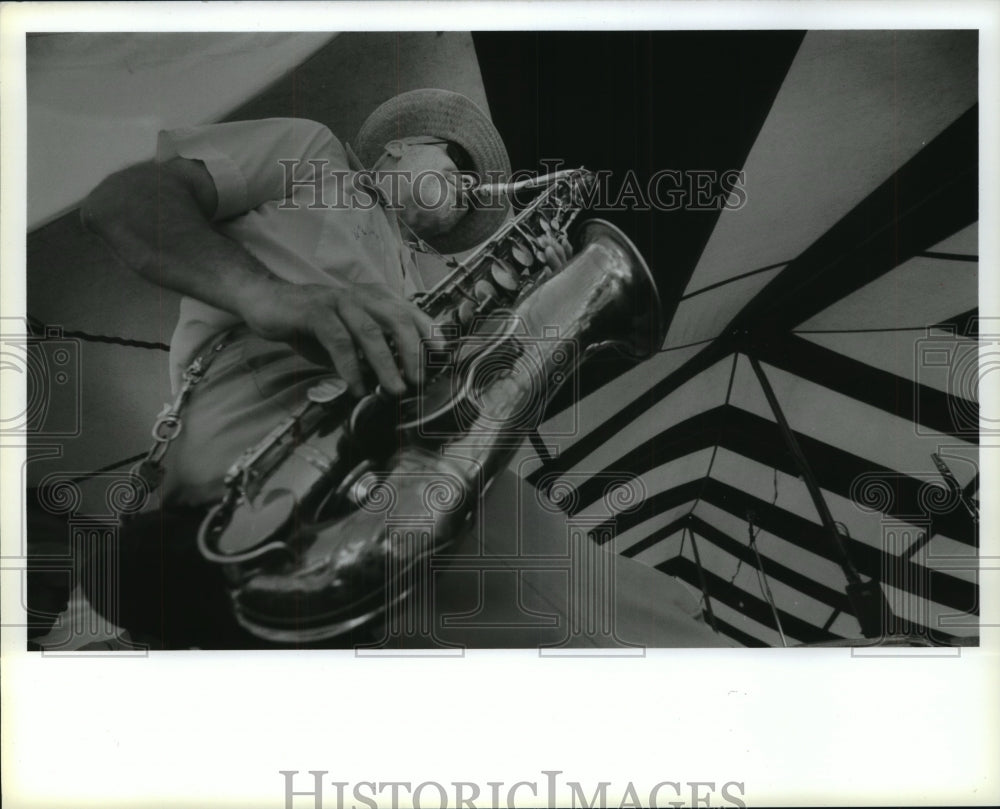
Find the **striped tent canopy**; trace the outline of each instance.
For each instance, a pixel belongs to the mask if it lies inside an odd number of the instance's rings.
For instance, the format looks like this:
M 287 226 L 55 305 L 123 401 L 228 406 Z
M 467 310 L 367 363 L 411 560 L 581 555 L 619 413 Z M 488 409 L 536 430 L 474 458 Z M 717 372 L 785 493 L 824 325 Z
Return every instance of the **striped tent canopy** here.
M 611 552 L 633 558 L 689 585 L 716 630 L 747 646 L 831 643 L 888 633 L 939 645 L 977 642 L 978 346 L 982 331 L 977 292 L 977 33 L 960 31 L 823 31 L 521 36 L 481 35 L 476 38 L 491 108 L 521 163 L 561 154 L 570 162 L 613 166 L 619 179 L 630 170 L 641 186 L 661 169 L 741 170 L 743 199 L 714 212 L 609 205 L 603 214 L 631 234 L 661 284 L 670 329 L 658 355 L 635 367 L 599 357 L 578 374 L 579 401 L 560 394 L 540 430 L 539 454 L 518 458 L 515 468 L 534 485 L 558 492 L 568 515 L 615 514 L 593 533 Z M 557 67 L 582 52 L 594 56 L 568 76 Z M 608 497 L 620 484 L 630 487 L 629 497 Z

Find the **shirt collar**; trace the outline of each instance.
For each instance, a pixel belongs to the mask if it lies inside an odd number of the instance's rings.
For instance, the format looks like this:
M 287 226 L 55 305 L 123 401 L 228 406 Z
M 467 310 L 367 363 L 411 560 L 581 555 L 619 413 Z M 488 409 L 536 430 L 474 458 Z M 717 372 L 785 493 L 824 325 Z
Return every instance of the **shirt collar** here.
M 381 208 L 385 214 L 400 247 L 400 256 L 405 275 L 418 291 L 423 289 L 415 254 L 411 246 L 403 237 L 396 212 L 386 207 L 386 202 L 380 190 L 376 188 L 381 204 Z M 351 170 L 356 172 L 365 170 L 365 168 L 349 143 L 344 143 L 348 166 Z

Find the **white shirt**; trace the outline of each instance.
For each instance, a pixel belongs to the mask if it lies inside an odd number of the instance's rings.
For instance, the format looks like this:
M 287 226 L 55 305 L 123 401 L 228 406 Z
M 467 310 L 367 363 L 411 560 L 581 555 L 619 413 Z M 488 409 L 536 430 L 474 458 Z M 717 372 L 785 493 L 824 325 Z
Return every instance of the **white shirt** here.
M 361 167 L 326 126 L 305 119 L 275 118 L 176 129 L 159 133 L 157 160 L 163 162 L 178 156 L 202 161 L 214 181 L 218 196 L 218 207 L 212 219 L 222 233 L 242 245 L 278 277 L 289 282 L 330 284 L 381 283 L 404 298 L 423 288 L 412 253 L 401 239 L 396 217 L 374 202 L 369 192 L 351 182 Z M 204 346 L 217 335 L 241 321 L 237 316 L 185 296 L 180 304 L 180 318 L 172 338 L 170 356 L 171 383 L 176 392 L 182 372 Z M 317 194 L 314 171 L 318 173 L 322 191 Z

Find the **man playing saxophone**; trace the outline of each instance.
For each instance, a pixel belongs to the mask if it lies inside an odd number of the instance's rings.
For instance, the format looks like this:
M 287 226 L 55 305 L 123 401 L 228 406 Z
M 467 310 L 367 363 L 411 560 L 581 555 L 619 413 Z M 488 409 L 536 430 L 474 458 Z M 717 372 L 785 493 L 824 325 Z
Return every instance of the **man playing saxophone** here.
M 193 550 L 194 531 L 206 508 L 222 496 L 226 469 L 324 380 L 359 397 L 376 384 L 388 395 L 400 395 L 418 381 L 422 342 L 432 337 L 432 319 L 408 299 L 425 288 L 412 251 L 417 247 L 447 254 L 466 250 L 487 239 L 507 217 L 509 204 L 469 205 L 462 177 L 492 183 L 511 174 L 503 141 L 486 114 L 467 97 L 441 89 L 406 92 L 380 105 L 364 123 L 353 145 L 343 144 L 322 124 L 297 118 L 225 123 L 160 132 L 157 160 L 129 168 L 107 178 L 89 196 L 81 211 L 85 225 L 105 240 L 127 266 L 155 284 L 183 293 L 179 320 L 170 345 L 171 377 L 175 392 L 183 388 L 183 406 L 166 439 L 160 493 L 164 514 L 150 524 L 161 540 L 150 541 L 134 526 L 122 532 L 123 622 L 162 635 L 165 627 L 145 626 L 171 602 L 176 610 L 167 644 L 217 643 L 220 628 L 207 618 L 220 604 L 199 604 L 195 594 L 223 588 Z M 554 238 L 545 251 L 553 265 L 566 262 L 567 252 Z M 149 574 L 161 560 L 166 569 L 162 576 Z M 191 363 L 200 368 L 192 385 Z

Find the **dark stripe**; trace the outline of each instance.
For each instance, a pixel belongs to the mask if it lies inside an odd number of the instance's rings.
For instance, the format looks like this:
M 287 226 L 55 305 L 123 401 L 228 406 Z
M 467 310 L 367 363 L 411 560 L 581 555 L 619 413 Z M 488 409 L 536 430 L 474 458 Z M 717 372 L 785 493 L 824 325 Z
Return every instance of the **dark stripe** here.
M 728 485 L 712 480 L 705 490 L 703 500 L 743 520 L 748 510 L 755 511 L 757 525 L 766 531 L 832 562 L 837 562 L 826 535 L 821 526 Z M 925 581 L 929 590 L 921 596 L 960 612 L 976 611 L 978 603 L 978 586 L 952 576 L 945 572 L 918 565 L 910 560 L 899 559 L 882 550 L 851 538 L 844 541 L 859 572 L 882 581 L 886 571 L 896 570 L 909 581 Z
M 623 457 L 612 459 L 588 481 L 578 486 L 577 512 L 598 500 L 603 494 L 602 476 L 638 477 L 668 461 L 716 444 L 735 453 L 794 477 L 798 475 L 797 467 L 783 444 L 777 425 L 771 421 L 733 406 L 722 406 L 685 421 L 649 439 Z M 883 513 L 901 520 L 930 519 L 932 529 L 968 545 L 976 546 L 976 534 L 964 508 L 957 501 L 944 513 L 930 513 L 924 504 L 930 487 L 937 479 L 920 480 L 797 432 L 795 436 L 813 471 L 820 487 L 848 499 L 858 495 L 855 489 L 859 480 L 871 481 L 870 486 L 887 486 L 893 500 Z M 637 512 L 616 516 L 617 530 L 621 532 L 656 514 L 644 506 Z M 533 484 L 553 473 L 561 459 L 531 475 Z
M 727 171 L 743 167 L 804 36 L 804 31 L 649 31 L 645 32 L 475 32 L 473 38 L 493 121 L 503 136 L 514 168 L 536 169 L 544 158 L 611 172 L 610 197 L 616 197 L 630 171 L 645 192 L 653 175 L 661 169 Z M 634 242 L 658 280 L 665 320 L 668 324 L 719 219 L 718 210 L 698 210 L 688 203 L 679 210 L 644 210 L 625 204 L 592 212 L 620 227 Z M 612 358 L 603 363 L 595 359 L 579 377 L 580 393 L 584 396 L 615 378 L 628 367 Z M 692 65 L 698 65 L 698 80 L 677 82 L 675 77 L 688 74 Z M 564 389 L 550 413 L 570 404 Z M 725 54 L 725 59 L 705 59 L 707 53 Z M 567 67 L 571 64 L 572 80 L 567 81 Z M 663 87 L 671 88 L 666 102 Z
M 551 461 L 552 457 L 548 450 L 548 448 L 539 434 L 538 431 L 533 429 L 529 434 L 529 440 L 534 450 L 543 464 Z
M 770 606 L 767 602 L 720 577 L 706 571 L 705 574 L 712 598 L 725 604 L 732 609 L 777 632 Z M 778 609 L 778 614 L 786 637 L 793 637 L 803 643 L 817 643 L 842 637 Z M 938 644 L 951 645 L 955 642 L 956 636 L 936 628 L 923 626 L 892 615 L 886 628 L 889 634 L 911 634 L 926 637 Z M 658 570 L 681 579 L 693 587 L 698 588 L 698 573 L 695 564 L 688 559 L 678 556 L 656 566 Z
M 962 492 L 964 497 L 969 498 L 973 497 L 977 493 L 979 486 L 979 472 L 977 471 L 973 477 L 963 489 Z
M 694 533 L 689 531 L 684 536 L 690 536 L 693 556 L 698 570 L 700 587 L 702 592 L 704 608 L 704 613 L 707 617 L 710 624 L 714 631 L 718 631 L 712 606 L 712 600 L 707 585 L 704 567 L 701 559 L 696 537 Z M 683 556 L 683 538 L 682 544 L 678 555 Z
M 930 487 L 937 483 L 936 479 L 921 480 L 796 432 L 795 436 L 821 488 L 851 500 L 860 496 L 859 490 L 873 486 L 887 486 L 892 499 L 890 505 L 881 509 L 887 516 L 911 522 L 915 519 L 928 519 L 933 529 L 967 545 L 976 546 L 976 534 L 961 504 L 956 502 L 945 513 L 932 513 L 925 504 Z M 777 425 L 770 421 L 733 407 L 733 415 L 727 416 L 721 445 L 730 450 L 793 476 L 798 474 L 795 464 L 782 445 Z
M 718 341 L 709 345 L 682 366 L 662 379 L 645 393 L 629 402 L 622 409 L 586 434 L 565 450 L 551 463 L 541 468 L 528 477 L 529 481 L 535 483 L 541 476 L 550 472 L 563 473 L 573 467 L 616 433 L 620 431 L 683 384 L 726 356 Z
M 972 443 L 978 443 L 978 404 L 942 392 L 880 369 L 798 337 L 790 336 L 761 341 L 752 348 L 754 355 L 762 361 L 790 373 L 831 389 L 870 406 L 941 433 Z
M 951 330 L 956 336 L 976 339 L 979 337 L 979 311 L 977 307 L 935 324 L 933 328 Z
M 788 261 L 773 264 L 753 270 L 742 273 L 698 289 L 698 290 L 685 294 L 680 300 L 684 301 L 734 282 L 786 265 Z
M 822 628 L 825 630 L 829 630 L 832 626 L 836 619 L 843 611 L 839 609 L 834 609 L 829 616 L 827 620 L 824 624 Z
M 712 598 L 720 601 L 736 611 L 777 632 L 770 605 L 762 598 L 734 585 L 711 571 L 706 570 L 704 574 L 708 590 Z M 812 624 L 786 611 L 776 604 L 776 607 L 785 635 L 805 643 L 832 640 L 841 637 Z M 679 577 L 696 588 L 699 588 L 697 566 L 690 560 L 679 556 L 655 566 L 662 572 Z
M 959 254 L 953 253 L 925 251 L 917 255 L 924 257 L 946 260 L 969 262 L 977 263 L 979 259 L 978 255 Z
M 716 616 L 716 624 L 721 634 L 725 635 L 741 644 L 745 647 L 752 648 L 767 648 L 769 645 L 760 639 L 741 630 L 724 620 Z
M 969 109 L 791 263 L 738 315 L 738 325 L 751 328 L 764 323 L 767 331 L 785 331 L 801 323 L 978 219 L 978 105 Z
M 724 402 L 726 405 L 730 405 L 731 396 L 735 379 L 735 373 L 738 366 L 739 354 L 734 353 L 732 357 L 732 364 Z
M 761 552 L 765 571 L 769 577 L 841 611 L 850 612 L 850 607 L 845 593 L 831 588 L 788 567 L 774 558 Z M 756 558 L 748 545 L 737 541 L 699 517 L 692 515 L 689 526 L 695 533 L 753 568 L 757 568 Z
M 725 398 L 725 405 L 729 406 L 735 377 L 735 373 L 738 366 L 739 354 L 734 353 L 732 357 L 732 365 Z M 718 442 L 712 449 L 712 453 L 710 458 L 708 468 L 703 485 L 710 479 L 718 452 Z M 692 506 L 688 514 L 689 517 L 693 517 L 693 512 L 701 501 L 701 491 L 699 491 L 699 495 Z
M 577 487 L 577 507 L 570 512 L 570 516 L 601 498 L 609 477 L 635 477 L 671 461 L 716 444 L 720 436 L 721 416 L 728 410 L 724 407 L 718 407 L 701 413 L 670 428 L 645 441 L 638 447 L 606 467 Z M 545 474 L 539 479 L 548 479 L 550 474 L 555 475 L 553 464 L 545 468 Z
M 657 544 L 662 540 L 669 538 L 689 524 L 688 521 L 689 515 L 686 514 L 622 551 L 620 555 L 631 558 L 636 556 L 645 550 Z
M 593 529 L 594 535 L 609 534 L 613 536 L 619 536 L 629 529 L 680 505 L 695 500 L 703 484 L 703 479 L 698 479 L 674 487 L 648 498 L 634 511 L 613 516 Z
M 710 458 L 707 472 L 705 477 L 703 480 L 703 487 L 705 482 L 710 479 L 714 464 L 718 451 L 718 443 L 712 449 L 712 453 Z M 699 490 L 699 494 L 689 510 L 689 515 L 691 515 L 697 507 L 701 500 L 701 490 Z
M 712 342 L 715 338 L 706 339 L 695 341 L 690 343 L 666 347 L 662 348 L 658 353 L 664 353 L 684 349 L 701 345 L 705 345 Z
M 910 332 L 915 331 L 924 332 L 928 329 L 928 325 L 918 325 L 916 326 L 876 328 L 842 329 L 795 329 L 789 333 L 796 334 L 858 334 L 904 332 Z
M 633 360 L 623 358 L 618 351 L 609 348 L 596 350 L 575 372 L 575 378 L 570 383 L 561 386 L 546 408 L 544 419 L 554 418 L 569 408 L 578 408 L 582 398 L 613 384 L 621 376 L 637 366 Z M 666 353 L 699 346 L 706 346 L 713 342 L 715 338 L 710 338 L 680 345 L 661 348 L 658 353 Z
M 702 489 L 702 500 L 742 520 L 750 510 L 755 511 L 755 522 L 760 528 L 824 559 L 837 563 L 827 535 L 820 525 L 714 479 L 707 479 Z M 858 569 L 869 577 L 883 580 L 888 570 L 910 582 L 925 581 L 928 591 L 921 596 L 961 612 L 976 612 L 978 587 L 941 571 L 919 565 L 907 559 L 901 559 L 852 538 L 845 538 L 845 543 Z M 644 504 L 643 514 L 636 524 L 689 497 L 694 484 L 688 483 L 662 493 Z M 620 535 L 631 526 L 620 516 L 614 525 L 611 521 L 596 530 L 616 531 Z M 824 585 L 817 584 L 815 591 L 806 591 L 823 601 Z M 657 540 L 644 541 L 646 547 L 651 547 Z M 796 583 L 782 579 L 785 583 L 795 587 Z M 667 528 L 680 528 L 677 523 Z M 656 509 L 662 502 L 664 509 Z
M 71 479 L 71 483 L 80 483 L 104 472 L 116 470 L 124 466 L 129 465 L 129 466 L 146 457 L 147 452 L 143 452 L 117 461 L 92 471 Z

